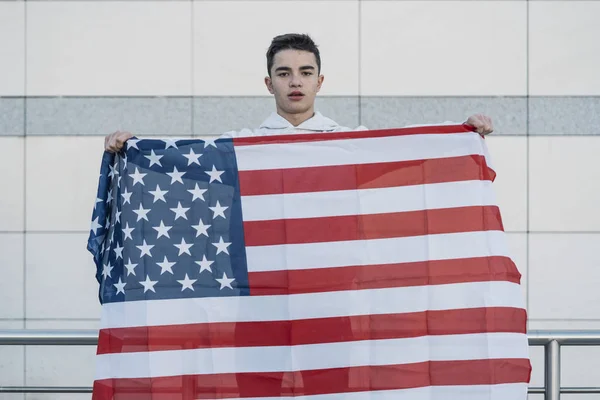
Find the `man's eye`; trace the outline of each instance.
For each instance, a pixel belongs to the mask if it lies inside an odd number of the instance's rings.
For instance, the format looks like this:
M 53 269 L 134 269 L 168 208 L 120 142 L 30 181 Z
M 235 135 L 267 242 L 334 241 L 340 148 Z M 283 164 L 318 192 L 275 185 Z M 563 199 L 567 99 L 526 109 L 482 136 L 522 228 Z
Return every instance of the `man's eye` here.
M 304 72 L 304 74 L 308 76 L 312 75 L 312 72 Z
M 278 74 L 278 76 L 282 77 L 287 76 L 287 73 L 282 73 Z

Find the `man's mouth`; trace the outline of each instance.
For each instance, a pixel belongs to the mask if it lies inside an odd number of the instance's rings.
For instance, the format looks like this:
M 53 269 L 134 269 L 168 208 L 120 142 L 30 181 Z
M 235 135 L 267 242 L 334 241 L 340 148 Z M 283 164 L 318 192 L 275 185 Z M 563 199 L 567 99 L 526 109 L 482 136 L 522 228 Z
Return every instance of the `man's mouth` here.
M 288 94 L 288 97 L 292 100 L 301 100 L 304 96 L 303 92 L 295 91 Z

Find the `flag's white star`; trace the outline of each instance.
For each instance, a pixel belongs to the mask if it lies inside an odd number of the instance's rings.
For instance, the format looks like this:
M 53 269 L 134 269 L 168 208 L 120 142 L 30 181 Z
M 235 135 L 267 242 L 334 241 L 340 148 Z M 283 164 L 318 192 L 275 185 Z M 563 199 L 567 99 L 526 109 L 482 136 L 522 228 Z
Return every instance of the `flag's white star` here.
M 105 280 L 106 278 L 111 276 L 111 272 L 114 267 L 112 266 L 108 263 L 103 265 L 103 270 L 102 275 L 104 276 Z
M 182 291 L 183 291 L 188 288 L 194 291 L 194 289 L 192 285 L 198 280 L 196 279 L 190 279 L 186 272 L 185 277 L 185 279 L 183 280 L 177 280 L 181 285 L 182 283 Z
M 157 237 L 157 239 L 161 237 L 162 236 L 166 236 L 164 237 L 170 238 L 168 231 L 173 227 L 171 226 L 165 226 L 162 220 L 161 219 L 160 226 L 154 227 L 152 228 L 154 229 L 158 232 Z
M 143 245 L 137 246 L 136 247 L 141 251 L 140 258 L 144 256 L 145 255 L 149 255 L 147 256 L 152 257 L 150 250 L 155 246 L 153 245 L 148 245 L 144 238 L 143 243 Z
M 198 225 L 192 225 L 192 228 L 196 229 L 197 231 L 196 237 L 201 236 L 199 235 L 204 235 L 208 237 L 207 229 L 212 225 L 205 225 L 202 220 L 203 219 L 200 219 Z
M 97 216 L 92 222 L 91 226 L 91 230 L 95 233 L 93 234 L 96 235 L 98 229 L 102 228 L 102 225 L 99 224 L 99 217 Z
M 116 223 L 120 223 L 120 219 L 122 212 L 118 210 L 116 212 L 115 219 Z
M 96 208 L 97 204 L 104 201 L 102 200 L 104 199 L 98 198 L 97 197 L 94 205 L 94 208 Z
M 131 235 L 132 231 L 136 228 L 129 228 L 128 223 L 127 221 L 126 226 L 126 227 L 122 229 L 124 236 L 125 234 L 124 240 L 129 239 L 133 240 L 132 236 Z
M 151 151 L 151 155 L 149 156 L 147 155 L 143 156 L 150 160 L 149 168 L 150 167 L 155 164 L 156 164 L 162 167 L 162 163 L 161 165 L 160 160 L 163 156 L 164 155 L 156 155 L 152 149 Z
M 171 273 L 173 275 L 172 267 L 177 263 L 175 262 L 169 262 L 166 256 L 165 255 L 163 262 L 157 263 L 161 268 L 161 276 L 164 272 L 168 272 Z
M 220 177 L 224 172 L 225 171 L 220 171 L 216 170 L 214 164 L 211 171 L 206 171 L 204 172 L 210 176 L 209 184 L 216 180 L 222 183 L 222 181 Z
M 224 253 L 229 254 L 228 250 L 228 246 L 232 245 L 231 244 L 231 242 L 224 242 L 222 237 L 221 235 L 219 242 L 215 243 L 211 243 L 217 248 L 217 255 L 221 253 L 222 252 L 226 252 Z
M 216 280 L 217 281 L 221 284 L 220 290 L 221 290 L 226 287 L 233 289 L 231 285 L 231 283 L 236 279 L 232 278 L 228 278 L 225 272 L 223 274 L 223 278 L 219 279 L 218 277 Z
M 213 219 L 219 216 L 224 217 L 222 218 L 226 219 L 226 217 L 224 213 L 225 210 L 229 208 L 230 207 L 223 206 L 222 207 L 217 199 L 216 205 L 213 207 L 208 207 L 214 212 L 213 217 Z
M 145 281 L 140 281 L 140 285 L 141 283 L 144 287 L 144 293 L 145 293 L 149 290 L 150 290 L 156 293 L 154 286 L 158 281 L 151 281 L 149 277 L 149 275 L 148 274 Z
M 157 183 L 156 190 L 154 191 L 149 191 L 154 197 L 153 203 L 154 203 L 159 200 L 161 200 L 166 203 L 166 200 L 164 196 L 167 192 L 168 194 L 168 190 L 162 191 Z
M 118 283 L 112 285 L 114 286 L 118 289 L 117 290 L 116 294 L 122 293 L 125 294 L 124 289 L 124 288 L 126 284 L 124 281 L 123 283 L 121 277 L 119 277 L 119 279 Z
M 133 264 L 131 261 L 131 259 L 129 259 L 128 263 L 123 265 L 126 267 L 127 271 L 127 276 L 129 276 L 131 274 L 136 275 L 135 272 L 135 267 L 139 264 Z
M 176 167 L 174 167 L 173 172 L 167 173 L 167 175 L 171 176 L 171 184 L 175 183 L 176 181 L 182 183 L 183 183 L 182 178 L 182 177 L 185 173 L 185 171 L 183 172 L 179 172 Z
M 110 222 L 110 220 L 108 216 L 105 223 L 105 229 L 109 229 L 110 225 L 111 225 Z
M 188 154 L 181 154 L 188 159 L 188 166 L 189 166 L 194 163 L 200 165 L 199 158 L 203 155 L 201 154 L 195 154 L 192 148 L 190 148 L 190 153 Z
M 217 139 L 206 139 L 204 143 L 204 148 L 206 148 L 210 146 L 217 148 L 215 141 Z
M 137 143 L 139 142 L 139 139 L 130 139 L 126 141 L 127 145 L 127 149 L 134 148 L 138 150 L 140 149 L 137 147 Z
M 125 157 L 123 159 L 123 169 L 125 170 L 127 167 L 127 157 L 125 154 Z
M 165 143 L 165 149 L 168 149 L 169 147 L 173 147 L 177 149 L 178 149 L 177 144 L 176 145 L 177 140 L 171 139 L 163 139 L 163 140 Z
M 114 176 L 118 175 L 118 169 L 117 171 L 116 166 L 110 165 L 109 166 L 110 171 L 108 175 L 109 178 L 113 178 Z
M 206 255 L 203 255 L 203 259 L 200 261 L 194 261 L 200 266 L 200 270 L 199 273 L 200 273 L 205 270 L 209 272 L 213 272 L 212 271 L 210 266 L 215 262 L 207 260 Z
M 205 201 L 204 197 L 204 193 L 208 190 L 206 189 L 201 189 L 199 188 L 197 183 L 196 182 L 195 187 L 193 190 L 186 190 L 189 192 L 193 195 L 192 202 L 197 199 L 202 199 L 200 200 Z
M 178 202 L 178 207 L 169 209 L 175 213 L 175 220 L 176 220 L 180 217 L 181 217 L 187 220 L 186 212 L 191 208 L 184 208 L 181 206 L 181 202 Z
M 127 203 L 131 204 L 130 201 L 130 200 L 132 193 L 127 191 L 127 188 L 125 188 L 124 192 L 120 195 L 122 196 L 124 200 L 123 199 L 123 204 L 127 204 Z
M 114 198 L 113 199 L 112 190 L 111 188 L 108 192 L 107 200 L 107 204 L 110 204 Z
M 110 242 L 111 244 L 114 240 L 115 229 L 113 228 L 110 233 Z
M 173 245 L 179 249 L 179 253 L 178 255 L 180 256 L 185 253 L 191 256 L 191 254 L 189 250 L 193 245 L 193 243 L 186 243 L 182 237 L 181 243 L 179 244 L 175 244 Z
M 121 176 L 119 176 L 117 180 L 117 187 L 120 188 Z
M 122 254 L 124 247 L 120 246 L 117 242 L 117 246 L 112 250 L 115 252 L 116 256 L 116 260 L 120 258 L 123 258 Z
M 140 173 L 137 167 L 135 168 L 135 172 L 134 174 L 130 174 L 130 177 L 133 178 L 133 185 L 134 187 L 136 183 L 140 183 L 143 185 L 144 185 L 143 178 L 148 174 L 144 173 Z
M 144 220 L 149 221 L 147 217 L 148 212 L 152 210 L 150 209 L 145 209 L 141 206 L 143 205 L 141 203 L 138 210 L 131 210 L 137 214 L 137 218 L 136 222 L 140 221 L 142 219 L 146 219 Z

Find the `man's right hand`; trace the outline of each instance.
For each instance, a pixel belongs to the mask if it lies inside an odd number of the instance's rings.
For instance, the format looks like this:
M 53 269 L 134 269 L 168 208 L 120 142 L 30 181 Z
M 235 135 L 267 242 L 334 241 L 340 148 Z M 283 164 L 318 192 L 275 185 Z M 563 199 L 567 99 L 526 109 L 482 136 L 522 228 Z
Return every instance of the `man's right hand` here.
M 125 142 L 134 135 L 129 132 L 117 131 L 105 137 L 105 150 L 109 152 L 116 152 L 120 151 L 123 147 Z

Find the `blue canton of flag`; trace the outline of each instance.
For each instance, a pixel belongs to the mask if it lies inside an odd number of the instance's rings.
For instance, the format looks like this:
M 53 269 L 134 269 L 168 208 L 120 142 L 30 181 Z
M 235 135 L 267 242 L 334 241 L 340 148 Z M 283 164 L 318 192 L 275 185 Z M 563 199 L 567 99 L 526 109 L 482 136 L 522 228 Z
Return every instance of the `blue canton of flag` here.
M 127 142 L 127 150 L 118 154 L 104 153 L 88 244 L 88 249 L 93 255 L 96 266 L 96 278 L 100 284 L 99 297 L 101 303 L 145 300 L 248 295 L 248 275 L 244 242 L 240 193 L 235 153 L 231 139 L 220 139 L 215 141 L 159 139 L 140 140 L 133 138 Z

